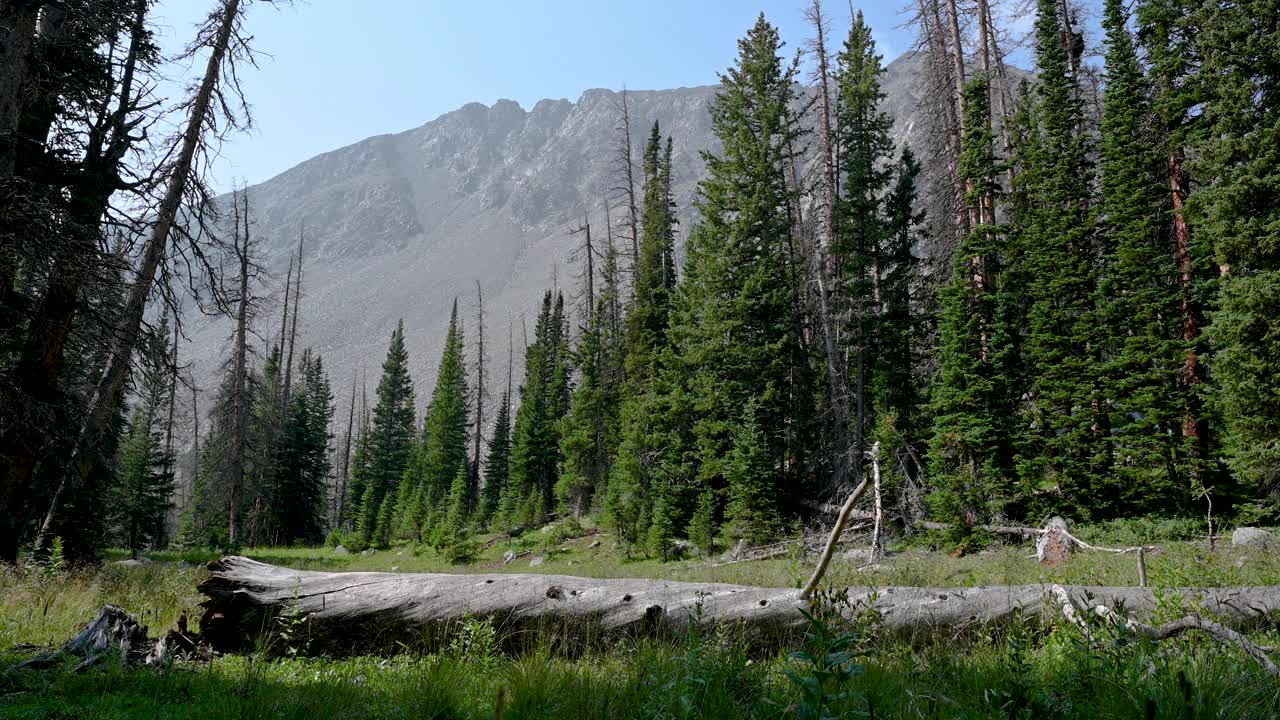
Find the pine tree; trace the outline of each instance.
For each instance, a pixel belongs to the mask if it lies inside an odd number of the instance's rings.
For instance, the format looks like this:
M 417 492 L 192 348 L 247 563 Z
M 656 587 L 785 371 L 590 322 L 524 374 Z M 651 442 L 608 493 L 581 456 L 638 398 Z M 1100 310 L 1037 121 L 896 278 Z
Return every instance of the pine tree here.
M 487 523 L 493 519 L 498 510 L 500 501 L 508 484 L 511 443 L 511 399 L 509 393 L 504 391 L 485 458 L 484 471 L 484 484 L 478 514 L 479 521 Z
M 772 463 L 758 417 L 757 403 L 751 401 L 744 410 L 742 420 L 736 427 L 731 450 L 725 461 L 724 473 L 728 483 L 728 503 L 725 513 L 726 532 L 730 538 L 756 544 L 764 543 L 777 535 L 779 527 L 775 487 L 770 481 Z
M 469 396 L 463 355 L 464 341 L 455 298 L 436 382 L 417 448 L 421 459 L 405 477 L 405 486 L 402 490 L 402 504 L 409 517 L 400 516 L 398 524 L 412 539 L 421 540 L 424 533 L 430 530 L 428 519 L 435 514 L 444 514 L 448 509 L 448 495 L 459 470 L 467 465 Z M 464 507 L 470 507 L 470 499 L 463 494 Z
M 382 375 L 377 390 L 377 402 L 374 408 L 367 439 L 367 460 L 361 483 L 365 487 L 361 503 L 368 502 L 369 508 L 361 508 L 361 514 L 376 524 L 364 523 L 367 532 L 362 533 L 366 541 L 373 541 L 369 533 L 377 534 L 380 527 L 389 533 L 391 524 L 390 507 L 383 512 L 384 500 L 399 486 L 409 460 L 414 428 L 414 396 L 412 382 L 408 372 L 408 357 L 404 345 L 404 328 L 401 320 L 392 334 L 388 353 L 382 368 Z M 388 520 L 382 522 L 384 514 Z
M 939 345 L 936 354 L 939 369 L 932 395 L 933 432 L 930 447 L 931 477 L 937 491 L 932 500 L 936 513 L 967 526 L 1009 514 L 1009 506 L 1017 500 L 1018 490 L 1012 483 L 1013 452 L 1010 422 L 1015 388 L 1011 387 L 1008 372 L 1012 360 L 1007 309 L 1014 301 L 1009 296 L 1000 262 L 1007 252 L 1004 226 L 978 223 L 956 250 L 952 282 L 940 292 Z M 966 200 L 975 210 L 986 195 L 998 195 L 995 180 L 998 173 L 989 118 L 987 77 L 978 72 L 966 87 L 960 175 L 968 189 Z
M 649 446 L 663 448 L 651 487 L 653 515 L 649 523 L 668 524 L 683 534 L 699 497 L 708 489 L 718 494 L 743 482 L 769 488 L 768 497 L 800 502 L 812 405 L 817 392 L 800 332 L 799 261 L 793 254 L 793 191 L 786 179 L 799 132 L 794 114 L 796 66 L 785 66 L 778 54 L 782 46 L 775 28 L 762 17 L 739 43 L 738 64 L 721 76 L 722 89 L 710 106 L 713 129 L 723 145 L 720 155 L 704 154 L 708 172 L 700 187 L 700 220 L 689 237 L 685 271 L 676 292 L 670 330 L 674 353 L 663 363 L 659 405 L 665 437 Z M 741 463 L 730 472 L 728 456 L 743 434 L 743 407 L 758 407 L 752 435 L 760 448 L 749 463 Z M 762 528 L 776 527 L 782 508 L 772 502 L 758 508 Z
M 548 292 L 544 296 L 535 329 L 535 339 L 526 351 L 526 379 L 520 390 L 521 402 L 513 425 L 509 481 L 500 502 L 499 518 L 503 524 L 511 525 L 539 523 L 550 509 L 554 488 L 558 480 L 560 464 L 558 422 L 566 410 L 568 388 L 568 372 L 562 296 Z
M 1107 481 L 1109 458 L 1107 415 L 1100 380 L 1099 318 L 1094 306 L 1097 276 L 1092 199 L 1091 145 L 1080 93 L 1066 49 L 1057 0 L 1038 0 L 1036 57 L 1040 80 L 1037 87 L 1040 145 L 1030 159 L 1032 206 L 1028 227 L 1018 229 L 1025 254 L 1029 296 L 1027 360 L 1034 383 L 1024 421 L 1035 428 L 1032 440 L 1022 448 L 1019 464 L 1021 475 L 1034 486 L 1057 489 L 1061 502 L 1087 516 L 1100 507 L 1114 506 L 1115 485 Z
M 1280 506 L 1280 385 L 1275 368 L 1280 365 L 1280 49 L 1274 39 L 1280 36 L 1280 7 L 1275 0 L 1248 0 L 1236 3 L 1215 3 L 1198 18 L 1198 41 L 1203 63 L 1200 73 L 1206 82 L 1204 121 L 1210 129 L 1199 142 L 1196 172 L 1208 187 L 1192 196 L 1192 208 L 1200 230 L 1212 243 L 1222 272 L 1220 306 L 1209 329 L 1215 348 L 1212 368 L 1217 387 L 1215 402 L 1227 422 L 1227 458 L 1245 496 L 1268 501 L 1273 517 Z
M 115 537 L 134 557 L 143 547 L 159 547 L 165 539 L 165 516 L 170 506 L 174 485 L 174 458 L 164 447 L 160 413 L 166 403 L 173 379 L 169 366 L 168 324 L 166 318 L 148 337 L 144 343 L 137 398 L 130 416 L 128 427 L 117 451 L 116 474 L 109 496 L 108 505 Z
M 300 382 L 289 403 L 289 415 L 278 445 L 269 500 L 271 529 L 269 536 L 274 544 L 291 544 L 295 542 L 317 543 L 322 536 L 324 502 L 331 466 L 328 454 L 333 406 L 333 395 L 320 358 L 307 349 L 303 353 L 299 370 Z
M 881 87 L 882 66 L 871 32 L 860 11 L 855 17 L 842 51 L 838 54 L 835 81 L 838 92 L 835 138 L 843 194 L 836 199 L 834 251 L 838 273 L 835 300 L 843 315 L 855 395 L 854 452 L 857 457 L 876 411 L 871 400 L 891 391 L 892 382 L 901 376 L 881 378 L 881 372 L 898 373 L 902 368 L 889 368 L 881 347 L 884 301 L 881 275 L 887 263 L 885 254 L 890 232 L 885 212 L 885 196 L 893 177 L 892 118 L 879 107 L 884 97 Z
M 1096 304 L 1104 310 L 1102 327 L 1107 335 L 1105 377 L 1115 455 L 1117 459 L 1115 505 L 1099 510 L 1113 516 L 1186 507 L 1187 489 L 1181 477 L 1183 399 L 1179 390 L 1180 313 L 1174 249 L 1169 241 L 1167 224 L 1161 221 L 1162 188 L 1155 172 L 1160 160 L 1150 127 L 1149 88 L 1137 57 L 1122 0 L 1107 0 L 1103 20 L 1107 38 L 1106 74 L 1101 140 L 1102 203 L 1100 224 L 1107 251 L 1106 268 Z
M 658 418 L 670 415 L 660 410 L 654 386 L 661 372 L 660 363 L 670 347 L 668 332 L 676 278 L 673 249 L 675 226 L 674 202 L 671 196 L 671 142 L 669 137 L 662 153 L 660 126 L 655 122 L 644 152 L 643 238 L 634 286 L 624 322 L 623 346 L 625 383 L 618 410 L 618 447 L 611 465 L 605 502 L 606 515 L 626 546 L 636 546 L 647 531 L 649 489 L 652 484 L 657 449 L 663 446 Z
M 578 518 L 590 512 L 596 492 L 605 488 L 618 440 L 619 386 L 622 362 L 619 332 L 621 319 L 616 315 L 619 307 L 618 269 L 616 254 L 611 242 L 606 251 L 603 278 L 605 283 L 577 347 L 576 356 L 580 375 L 578 385 L 573 394 L 569 412 L 562 422 L 560 448 L 564 461 L 564 470 L 556 485 L 556 495 Z M 648 240 L 646 230 L 646 239 L 641 251 L 643 259 Z M 645 274 L 643 262 L 639 270 L 641 277 Z

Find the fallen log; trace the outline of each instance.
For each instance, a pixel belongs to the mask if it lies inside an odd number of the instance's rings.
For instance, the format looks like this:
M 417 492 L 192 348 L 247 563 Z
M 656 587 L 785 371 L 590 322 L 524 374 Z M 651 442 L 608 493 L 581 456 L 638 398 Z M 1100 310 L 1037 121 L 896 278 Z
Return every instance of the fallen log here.
M 227 557 L 209 564 L 211 574 L 198 588 L 207 596 L 201 630 L 205 639 L 217 650 L 242 650 L 272 628 L 274 617 L 305 618 L 309 652 L 346 652 L 392 647 L 447 631 L 451 624 L 473 618 L 491 618 L 503 637 L 555 637 L 567 643 L 610 641 L 629 636 L 679 635 L 694 625 L 704 629 L 731 625 L 772 641 L 796 642 L 803 633 L 806 621 L 798 610 L 809 606 L 798 590 L 646 579 L 601 579 L 535 574 L 412 574 L 302 571 L 264 564 L 241 557 Z M 1047 617 L 1060 612 L 1061 602 L 1046 584 L 966 588 L 936 587 L 848 588 L 850 614 L 873 604 L 888 632 L 916 636 L 999 623 L 1018 615 Z M 1280 615 L 1280 587 L 1190 588 L 1163 592 L 1166 597 L 1179 593 L 1184 604 L 1231 627 L 1244 628 L 1261 625 Z M 1062 590 L 1082 607 L 1099 602 L 1143 617 L 1156 609 L 1156 597 L 1151 588 L 1067 586 Z

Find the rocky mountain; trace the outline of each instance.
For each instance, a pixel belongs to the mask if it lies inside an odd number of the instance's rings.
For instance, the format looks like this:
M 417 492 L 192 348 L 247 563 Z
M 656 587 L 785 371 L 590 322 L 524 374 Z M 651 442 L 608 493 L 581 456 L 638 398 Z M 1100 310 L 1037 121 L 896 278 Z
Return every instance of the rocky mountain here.
M 420 410 L 429 396 L 453 299 L 465 319 L 468 343 L 474 339 L 476 284 L 483 288 L 489 373 L 494 383 L 506 384 L 508 335 L 514 336 L 516 385 L 522 368 L 522 321 L 531 327 L 542 292 L 554 283 L 576 292 L 576 268 L 567 263 L 578 240 L 567 232 L 588 217 L 596 239 L 604 239 L 604 199 L 616 185 L 620 93 L 592 88 L 575 101 L 544 99 L 528 110 L 506 99 L 491 106 L 471 103 L 412 130 L 372 138 L 317 156 L 249 190 L 255 222 L 253 233 L 261 240 L 265 263 L 281 286 L 301 228 L 306 233 L 305 272 L 299 342 L 324 356 L 343 416 L 353 374 L 367 369 L 370 393 L 376 384 L 389 337 L 398 320 L 403 317 Z M 716 92 L 715 86 L 628 92 L 636 159 L 655 119 L 674 140 L 674 188 L 684 230 L 693 224 L 691 204 L 703 166 L 700 151 L 716 149 L 707 109 Z M 908 55 L 889 64 L 885 77 L 886 109 L 895 119 L 898 140 L 910 141 L 919 103 L 914 86 L 922 61 Z M 230 331 L 227 322 L 209 321 L 192 328 L 194 371 L 203 389 L 214 387 L 218 360 L 226 356 Z M 269 307 L 256 328 L 265 339 L 279 332 Z

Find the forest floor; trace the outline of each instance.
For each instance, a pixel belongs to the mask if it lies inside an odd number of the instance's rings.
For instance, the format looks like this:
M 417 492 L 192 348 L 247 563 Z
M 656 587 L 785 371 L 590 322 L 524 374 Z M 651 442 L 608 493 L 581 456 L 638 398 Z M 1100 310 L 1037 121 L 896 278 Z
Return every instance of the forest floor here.
M 492 625 L 472 620 L 457 628 L 447 646 L 406 646 L 396 657 L 302 658 L 299 647 L 280 647 L 198 663 L 178 663 L 163 671 L 130 669 L 107 663 L 85 672 L 16 670 L 13 666 L 36 646 L 56 645 L 72 635 L 107 602 L 129 609 L 156 633 L 173 626 L 182 611 L 198 618 L 196 587 L 213 552 L 149 553 L 150 563 L 81 570 L 0 569 L 0 718 L 506 718 L 802 718 L 819 703 L 806 701 L 801 682 L 817 676 L 805 661 L 788 655 L 802 648 L 820 656 L 830 646 L 748 651 L 729 634 L 696 635 L 674 642 L 636 641 L 571 657 L 547 647 L 517 656 L 501 654 Z M 1194 634 L 1154 644 L 1117 630 L 1086 635 L 1070 623 L 1031 623 L 907 643 L 880 634 L 873 613 L 854 623 L 828 628 L 848 640 L 858 671 L 842 682 L 828 681 L 832 717 L 931 718 L 1274 718 L 1280 715 L 1280 684 L 1238 650 Z M 486 545 L 467 565 L 452 565 L 434 552 L 403 548 L 341 555 L 330 548 L 250 548 L 241 554 L 267 562 L 308 569 L 419 572 L 537 572 L 602 577 L 644 577 L 790 587 L 806 578 L 814 562 L 797 551 L 784 558 L 727 564 L 701 558 L 667 563 L 621 557 L 609 535 L 558 526 Z M 832 584 L 966 586 L 1050 582 L 1111 585 L 1136 585 L 1135 556 L 1080 552 L 1057 571 L 1037 564 L 1030 544 L 1002 545 L 956 559 L 921 540 L 894 545 L 886 562 L 869 569 L 859 554 L 837 558 L 828 574 Z M 1148 561 L 1149 584 L 1159 589 L 1185 586 L 1280 585 L 1280 554 L 1236 549 L 1223 540 L 1213 550 L 1181 529 L 1140 523 L 1078 528 L 1077 534 L 1090 543 L 1159 545 Z M 1280 634 L 1275 627 L 1250 634 L 1259 646 L 1280 647 Z M 1182 613 L 1171 607 L 1165 620 Z

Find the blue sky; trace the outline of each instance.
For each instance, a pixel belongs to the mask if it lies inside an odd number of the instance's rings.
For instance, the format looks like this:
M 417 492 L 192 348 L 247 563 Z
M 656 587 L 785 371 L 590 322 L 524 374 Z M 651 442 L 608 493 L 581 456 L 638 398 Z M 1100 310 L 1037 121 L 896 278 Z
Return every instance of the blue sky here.
M 246 23 L 261 53 L 260 68 L 245 73 L 244 84 L 257 128 L 226 143 L 212 184 L 225 189 L 233 182 L 259 183 L 316 154 L 377 134 L 407 130 L 473 100 L 489 104 L 501 98 L 514 99 L 527 109 L 543 97 L 576 100 L 583 90 L 594 87 L 648 89 L 710 84 L 734 58 L 737 42 L 762 10 L 778 27 L 792 52 L 809 36 L 802 10 L 806 0 L 447 0 L 306 0 L 279 9 L 257 2 Z M 192 27 L 213 5 L 215 0 L 161 0 L 156 11 L 165 48 L 177 49 L 192 36 Z M 899 2 L 860 4 L 887 62 L 909 48 L 913 38 L 898 12 Z M 824 3 L 840 40 L 848 28 L 848 3 L 830 0 Z

